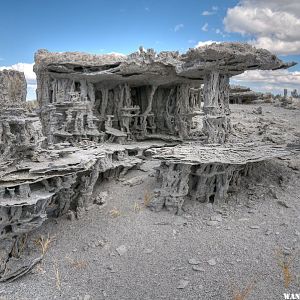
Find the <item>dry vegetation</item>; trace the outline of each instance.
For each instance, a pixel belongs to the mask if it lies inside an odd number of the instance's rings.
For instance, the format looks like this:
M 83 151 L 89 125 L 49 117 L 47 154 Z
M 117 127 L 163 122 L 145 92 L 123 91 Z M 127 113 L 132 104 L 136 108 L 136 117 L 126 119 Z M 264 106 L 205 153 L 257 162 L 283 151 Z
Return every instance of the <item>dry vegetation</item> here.
M 121 212 L 116 208 L 115 207 L 109 211 L 109 215 L 113 218 L 117 218 L 117 217 L 121 216 Z
M 147 207 L 149 206 L 151 201 L 153 197 L 150 193 L 149 191 L 146 191 L 145 195 L 144 193 L 144 198 L 143 203 L 144 201 L 144 206 Z
M 82 269 L 86 268 L 88 264 L 87 262 L 83 260 L 73 259 L 69 257 L 66 257 L 67 260 L 73 268 L 78 269 Z
M 54 259 L 53 263 L 54 261 L 53 267 L 54 265 L 55 279 L 56 283 L 56 287 L 60 292 L 61 288 L 61 277 L 59 269 L 56 261 Z
M 293 278 L 292 273 L 290 266 L 295 256 L 289 255 L 285 255 L 282 250 L 277 250 L 276 252 L 277 262 L 282 271 L 285 289 L 289 287 L 291 283 Z
M 255 282 L 250 283 L 246 288 L 245 288 L 241 291 L 236 291 L 236 290 L 234 291 L 233 300 L 246 300 L 251 292 L 254 288 L 254 286 Z
M 142 207 L 139 203 L 135 202 L 134 204 L 133 211 L 136 213 L 140 212 L 142 209 Z
M 36 245 L 40 247 L 41 249 L 42 255 L 44 256 L 48 250 L 50 246 L 51 243 L 55 240 L 55 236 L 51 237 L 50 237 L 49 233 L 46 238 L 43 236 L 41 236 L 35 241 Z

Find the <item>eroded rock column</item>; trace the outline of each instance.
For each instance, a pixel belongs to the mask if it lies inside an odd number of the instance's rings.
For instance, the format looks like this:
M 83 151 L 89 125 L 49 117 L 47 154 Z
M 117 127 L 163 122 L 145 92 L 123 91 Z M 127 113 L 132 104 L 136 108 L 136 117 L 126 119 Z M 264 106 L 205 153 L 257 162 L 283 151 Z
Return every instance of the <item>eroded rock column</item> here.
M 204 96 L 204 104 L 203 108 L 205 116 L 203 120 L 203 128 L 204 132 L 207 137 L 207 143 L 218 143 L 223 144 L 226 140 L 230 131 L 230 125 L 229 92 L 230 88 L 229 81 L 229 76 L 226 74 L 221 74 L 216 71 L 211 71 L 213 72 L 206 73 L 204 77 L 204 88 L 203 92 Z

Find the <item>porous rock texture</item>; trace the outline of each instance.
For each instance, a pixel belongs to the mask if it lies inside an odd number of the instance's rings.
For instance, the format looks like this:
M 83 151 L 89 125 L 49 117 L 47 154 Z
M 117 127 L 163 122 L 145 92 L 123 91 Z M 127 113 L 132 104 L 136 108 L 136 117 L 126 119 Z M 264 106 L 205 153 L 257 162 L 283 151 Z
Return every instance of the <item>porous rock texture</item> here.
M 26 109 L 26 102 L 27 86 L 24 74 L 14 70 L 4 70 L 0 72 L 0 156 L 1 160 L 0 165 L 11 157 L 12 157 L 21 153 L 22 156 L 29 155 L 34 148 L 40 146 L 43 139 L 41 124 L 39 118 L 35 115 L 30 115 Z
M 204 203 L 211 203 L 215 205 L 225 204 L 229 193 L 238 191 L 242 177 L 245 176 L 251 176 L 251 171 L 261 162 L 278 157 L 283 157 L 291 153 L 283 148 L 266 145 L 248 144 L 232 144 L 209 146 L 204 146 L 192 143 L 171 148 L 162 148 L 153 150 L 153 157 L 162 161 L 161 165 L 157 170 L 157 174 L 159 186 L 156 192 L 156 197 L 149 205 L 153 210 L 158 211 L 165 207 L 169 210 L 178 214 L 182 213 L 182 207 L 185 200 L 198 201 Z
M 46 50 L 36 52 L 34 69 L 37 75 L 37 98 L 39 105 L 38 114 L 28 112 L 25 104 L 26 88 L 24 75 L 15 71 L 4 71 L 0 73 L 0 154 L 1 158 L 0 167 L 0 281 L 13 280 L 25 274 L 42 259 L 38 257 L 15 270 L 12 265 L 16 258 L 22 255 L 27 233 L 40 226 L 47 216 L 58 216 L 72 210 L 78 217 L 94 203 L 94 187 L 105 179 L 121 176 L 130 169 L 139 166 L 148 149 L 165 146 L 167 141 L 183 142 L 189 139 L 201 140 L 213 145 L 203 150 L 200 142 L 191 146 L 198 149 L 196 162 L 184 158 L 190 155 L 191 145 L 183 144 L 182 148 L 175 148 L 175 158 L 166 159 L 166 153 L 156 156 L 163 161 L 158 176 L 161 186 L 158 197 L 154 199 L 153 208 L 160 209 L 164 206 L 179 213 L 184 197 L 188 195 L 201 201 L 209 201 L 213 197 L 216 203 L 225 200 L 229 186 L 236 187 L 240 172 L 247 173 L 249 158 L 245 158 L 241 164 L 230 156 L 245 150 L 237 149 L 230 154 L 225 155 L 226 159 L 212 162 L 204 155 L 204 161 L 198 159 L 206 152 L 212 151 L 212 155 L 226 151 L 214 147 L 213 143 L 224 144 L 231 131 L 229 103 L 229 78 L 248 69 L 276 69 L 290 67 L 269 52 L 240 43 L 223 43 L 190 50 L 182 55 L 177 52 L 162 52 L 157 54 L 151 49 L 138 51 L 129 55 L 93 55 L 82 53 L 51 53 Z M 255 160 L 266 159 L 280 154 L 273 149 Z M 203 117 L 202 129 L 194 125 L 194 117 Z M 202 110 L 200 86 L 204 84 Z
M 286 68 L 292 65 L 284 63 L 266 50 L 258 49 L 246 44 L 236 43 L 221 43 L 189 50 L 184 54 L 166 51 L 157 53 L 152 49 L 145 50 L 141 47 L 139 51 L 126 56 L 114 54 L 102 55 L 91 55 L 77 52 L 51 53 L 46 50 L 40 50 L 36 53 L 34 69 L 37 75 L 37 92 L 38 100 L 42 109 L 41 115 L 45 133 L 50 143 L 60 140 L 77 140 L 85 137 L 95 140 L 116 139 L 121 140 L 140 139 L 160 137 L 183 140 L 189 138 L 192 127 L 192 119 L 199 108 L 199 93 L 198 88 L 204 82 L 204 111 L 206 115 L 203 121 L 204 131 L 208 140 L 214 142 L 224 142 L 230 130 L 229 113 L 229 78 L 246 70 L 259 69 L 275 69 Z
M 24 235 L 41 225 L 45 220 L 47 216 L 59 216 L 66 213 L 71 209 L 79 216 L 93 204 L 93 192 L 95 184 L 99 181 L 120 176 L 141 163 L 140 158 L 130 156 L 132 152 L 142 154 L 143 147 L 119 145 L 97 146 L 93 144 L 89 146 L 71 147 L 60 145 L 52 150 L 35 151 L 33 160 L 25 158 L 17 161 L 0 171 L 0 238 L 1 242 L 0 251 L 2 265 L 0 271 L 3 280 L 9 280 L 14 279 L 23 274 L 24 268 L 13 272 L 7 272 L 10 261 L 9 257 L 19 255 L 18 242 L 24 239 Z M 31 263 L 25 267 L 26 270 L 33 265 Z
M 51 148 L 46 142 L 42 132 L 42 125 L 38 116 L 28 111 L 26 105 L 26 83 L 24 74 L 16 71 L 5 70 L 0 72 L 1 84 L 0 98 L 1 102 L 0 113 L 0 239 L 0 280 L 13 280 L 23 275 L 39 262 L 38 257 L 14 271 L 12 261 L 21 255 L 26 239 L 27 233 L 40 226 L 48 216 L 59 216 L 72 209 L 79 215 L 93 203 L 92 195 L 93 189 L 97 181 L 125 174 L 127 170 L 139 164 L 141 160 L 136 157 L 129 157 L 131 153 L 142 155 L 143 147 L 114 145 L 104 147 L 99 144 L 79 144 L 73 148 L 69 143 L 57 144 Z
M 23 73 L 13 70 L 2 70 L 4 71 L 0 71 L 0 103 L 3 104 L 7 104 L 12 102 L 16 104 L 25 102 L 26 101 L 27 87 L 25 77 Z

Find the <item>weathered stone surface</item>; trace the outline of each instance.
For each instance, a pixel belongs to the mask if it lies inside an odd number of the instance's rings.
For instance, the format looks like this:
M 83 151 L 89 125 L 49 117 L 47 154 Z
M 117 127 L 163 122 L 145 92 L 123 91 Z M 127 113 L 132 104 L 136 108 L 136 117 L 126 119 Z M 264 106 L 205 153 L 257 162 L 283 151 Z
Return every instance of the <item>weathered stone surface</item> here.
M 27 87 L 26 81 L 25 78 L 24 73 L 13 70 L 2 70 L 4 71 L 0 71 L 0 103 L 2 108 L 4 106 L 2 105 L 17 104 L 21 104 L 25 102 L 26 101 Z
M 204 130 L 209 142 L 224 142 L 230 130 L 229 113 L 229 77 L 243 72 L 250 69 L 279 69 L 288 67 L 292 64 L 286 64 L 266 50 L 258 49 L 246 44 L 234 43 L 221 43 L 190 50 L 186 53 L 181 55 L 177 52 L 164 52 L 156 53 L 153 49 L 143 50 L 127 55 L 91 55 L 77 52 L 51 53 L 46 50 L 40 50 L 36 53 L 34 69 L 37 75 L 37 92 L 38 100 L 42 109 L 41 115 L 45 133 L 49 143 L 55 143 L 59 141 L 79 141 L 84 138 L 97 141 L 114 140 L 121 142 L 132 139 L 137 140 L 148 138 L 185 139 L 191 136 L 192 118 L 200 111 L 200 84 L 204 82 Z
M 37 75 L 37 98 L 39 106 L 39 115 L 31 113 L 25 108 L 26 84 L 24 74 L 14 71 L 0 71 L 0 259 L 0 280 L 12 280 L 27 273 L 40 258 L 9 274 L 11 258 L 19 257 L 24 243 L 24 235 L 41 225 L 48 216 L 57 216 L 73 211 L 78 217 L 90 207 L 95 200 L 94 187 L 103 180 L 123 175 L 130 169 L 141 164 L 146 150 L 152 147 L 162 147 L 166 142 L 153 142 L 159 140 L 176 142 L 200 138 L 211 145 L 205 148 L 200 143 L 193 145 L 185 144 L 181 147 L 161 149 L 155 157 L 163 161 L 158 171 L 160 187 L 150 204 L 156 211 L 164 207 L 179 213 L 186 196 L 202 202 L 223 202 L 228 190 L 237 188 L 241 174 L 247 174 L 251 168 L 251 163 L 276 156 L 279 150 L 267 149 L 261 152 L 249 149 L 230 147 L 216 147 L 215 143 L 224 144 L 231 131 L 229 103 L 229 78 L 249 69 L 277 69 L 290 67 L 268 51 L 237 43 L 224 43 L 190 50 L 182 55 L 177 52 L 162 52 L 157 54 L 153 49 L 143 50 L 127 55 L 93 55 L 82 53 L 51 53 L 46 50 L 36 52 L 34 69 Z M 203 116 L 203 128 L 194 125 L 195 116 Z M 203 82 L 204 89 L 199 88 Z
M 29 114 L 26 108 L 26 95 L 27 91 L 24 73 L 13 70 L 4 70 L 0 72 L 0 159 L 5 160 L 18 154 L 23 155 L 30 155 L 33 149 L 41 145 L 43 140 L 41 123 L 37 115 Z
M 150 206 L 153 210 L 157 211 L 165 207 L 169 210 L 179 214 L 181 213 L 183 204 L 186 199 L 217 205 L 221 204 L 225 202 L 229 191 L 233 192 L 238 190 L 242 176 L 248 176 L 257 163 L 277 157 L 282 157 L 291 153 L 283 148 L 274 147 L 267 145 L 255 145 L 251 144 L 241 145 L 205 146 L 195 143 L 191 143 L 169 148 L 161 148 L 155 150 L 154 158 L 158 159 L 162 161 L 157 173 L 157 179 L 159 187 L 156 197 L 152 199 Z M 217 225 L 217 223 L 209 222 L 208 225 Z
M 237 104 L 251 103 L 252 101 L 257 100 L 261 97 L 263 96 L 263 94 L 256 92 L 252 91 L 250 88 L 242 86 L 230 86 L 230 88 L 229 99 L 230 103 Z

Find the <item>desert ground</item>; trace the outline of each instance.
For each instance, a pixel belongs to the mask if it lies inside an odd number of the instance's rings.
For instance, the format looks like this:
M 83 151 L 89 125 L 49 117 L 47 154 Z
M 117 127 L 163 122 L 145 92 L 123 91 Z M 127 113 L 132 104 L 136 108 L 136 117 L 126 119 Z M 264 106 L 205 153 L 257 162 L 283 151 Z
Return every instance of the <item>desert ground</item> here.
M 300 213 L 300 162 L 299 158 L 300 132 L 300 109 L 292 110 L 268 104 L 253 104 L 249 105 L 231 105 L 233 130 L 232 141 L 261 141 L 276 144 L 287 144 L 293 155 L 258 164 L 252 176 L 244 179 L 239 192 L 230 196 L 227 203 L 220 207 L 214 207 L 210 204 L 186 201 L 183 214 L 179 216 L 166 211 L 156 212 L 149 210 L 146 206 L 156 186 L 155 169 L 159 162 L 147 157 L 139 169 L 129 171 L 123 178 L 115 179 L 99 184 L 95 191 L 95 195 L 102 193 L 105 204 L 91 206 L 81 218 L 75 219 L 72 215 L 48 219 L 41 228 L 33 232 L 28 238 L 28 246 L 24 251 L 24 255 L 41 252 L 41 246 L 37 241 L 49 239 L 44 259 L 30 273 L 14 282 L 0 284 L 0 299 L 85 299 L 129 299 L 147 300 L 162 299 L 182 300 L 187 299 L 211 300 L 209 299 L 258 300 L 284 299 L 283 293 L 298 293 L 300 286 Z M 262 114 L 256 109 L 262 106 Z

